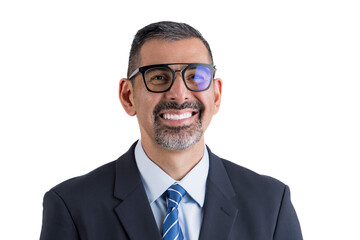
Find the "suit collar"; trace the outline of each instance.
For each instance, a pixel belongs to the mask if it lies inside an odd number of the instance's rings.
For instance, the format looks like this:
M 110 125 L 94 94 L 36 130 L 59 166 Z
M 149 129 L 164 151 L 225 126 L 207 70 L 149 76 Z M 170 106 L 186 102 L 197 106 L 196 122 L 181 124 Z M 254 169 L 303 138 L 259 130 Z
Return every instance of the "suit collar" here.
M 134 151 L 136 144 L 135 142 L 128 151 L 116 161 L 116 177 L 114 187 L 114 196 L 122 202 L 114 209 L 121 223 L 131 239 L 149 239 L 160 240 L 161 236 L 148 201 L 146 193 L 135 160 Z M 199 240 L 227 239 L 238 213 L 238 209 L 232 204 L 232 200 L 236 195 L 221 159 L 212 153 L 208 147 L 210 165 L 205 200 L 203 221 L 200 232 Z
M 209 155 L 206 147 L 204 145 L 204 153 L 202 159 L 188 172 L 184 178 L 179 181 L 177 181 L 172 178 L 157 165 L 149 159 L 141 145 L 141 140 L 139 140 L 135 148 L 134 154 L 137 166 L 139 170 L 144 187 L 150 203 L 150 205 L 160 197 L 161 197 L 166 190 L 175 182 L 179 183 L 187 192 L 187 197 L 183 201 L 188 198 L 192 198 L 200 207 L 203 207 L 204 203 L 206 188 L 206 183 L 209 170 Z
M 121 200 L 120 204 L 114 209 L 121 223 L 131 239 L 155 239 L 161 239 L 160 232 L 157 226 L 143 186 L 138 169 L 136 165 L 134 154 L 134 149 L 137 143 L 134 143 L 128 151 L 116 161 L 116 175 L 114 187 L 114 196 L 120 200 Z
M 204 209 L 204 215 L 199 240 L 223 239 L 227 239 L 238 213 L 238 209 L 232 204 L 232 199 L 237 196 L 233 188 L 227 172 L 220 158 L 215 155 L 208 149 L 209 153 L 210 167 L 209 171 Z

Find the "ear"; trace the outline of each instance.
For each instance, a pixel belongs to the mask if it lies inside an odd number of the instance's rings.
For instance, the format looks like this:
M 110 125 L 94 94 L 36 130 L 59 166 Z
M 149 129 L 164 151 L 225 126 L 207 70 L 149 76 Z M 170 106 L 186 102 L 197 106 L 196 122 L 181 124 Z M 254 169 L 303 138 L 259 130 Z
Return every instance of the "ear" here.
M 134 94 L 134 90 L 131 81 L 125 78 L 124 78 L 120 80 L 119 87 L 119 98 L 122 105 L 124 109 L 128 115 L 132 116 L 136 115 L 136 111 L 134 103 L 134 98 L 133 100 Z
M 222 79 L 218 78 L 214 79 L 214 110 L 214 114 L 216 114 L 219 110 L 221 102 L 222 88 Z

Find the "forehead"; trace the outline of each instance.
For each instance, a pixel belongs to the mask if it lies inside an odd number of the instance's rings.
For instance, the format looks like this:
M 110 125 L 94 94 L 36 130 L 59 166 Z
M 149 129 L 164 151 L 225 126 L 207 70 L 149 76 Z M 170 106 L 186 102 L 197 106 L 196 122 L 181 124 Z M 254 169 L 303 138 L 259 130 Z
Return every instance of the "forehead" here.
M 146 41 L 140 50 L 140 66 L 151 65 L 155 64 L 178 63 L 211 63 L 209 52 L 201 40 L 197 38 L 190 38 L 176 41 L 170 41 L 172 42 L 157 39 L 153 39 Z

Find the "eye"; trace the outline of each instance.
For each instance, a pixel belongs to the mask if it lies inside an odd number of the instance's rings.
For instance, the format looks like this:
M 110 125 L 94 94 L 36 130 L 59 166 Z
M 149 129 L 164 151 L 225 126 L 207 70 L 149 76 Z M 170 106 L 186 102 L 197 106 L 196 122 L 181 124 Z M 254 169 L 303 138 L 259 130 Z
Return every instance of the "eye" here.
M 208 76 L 201 73 L 196 73 L 194 74 L 189 74 L 186 76 L 186 80 L 187 84 L 192 85 L 200 85 L 208 82 L 209 78 Z
M 149 80 L 152 81 L 166 81 L 166 77 L 164 76 L 158 75 L 154 75 L 156 76 L 151 76 L 153 77 Z
M 147 83 L 148 84 L 155 85 L 159 85 L 168 84 L 171 82 L 171 78 L 172 74 L 168 69 L 160 68 L 152 68 L 145 72 L 145 79 Z
M 203 77 L 200 76 L 196 74 L 197 75 L 193 74 L 189 74 L 191 75 L 187 75 L 186 78 L 186 82 L 189 84 L 195 85 L 199 82 L 203 81 L 204 80 Z
M 149 78 L 148 78 L 147 82 L 150 84 L 154 85 L 158 85 L 169 84 L 170 81 L 171 83 L 171 79 L 170 76 L 166 75 L 167 74 L 163 74 L 161 75 L 153 75 Z

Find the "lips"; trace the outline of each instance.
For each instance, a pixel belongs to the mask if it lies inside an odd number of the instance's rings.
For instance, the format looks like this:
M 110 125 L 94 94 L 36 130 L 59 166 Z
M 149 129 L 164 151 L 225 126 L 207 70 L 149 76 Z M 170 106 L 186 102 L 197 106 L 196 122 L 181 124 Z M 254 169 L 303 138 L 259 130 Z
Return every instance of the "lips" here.
M 196 101 L 189 102 L 185 102 L 181 104 L 179 104 L 175 102 L 168 102 L 162 101 L 157 104 L 154 109 L 153 113 L 155 118 L 156 123 L 159 119 L 163 119 L 169 123 L 173 122 L 173 124 L 187 124 L 191 122 L 189 122 L 195 115 L 199 115 L 199 119 L 204 108 L 203 104 L 199 101 L 195 100 Z

